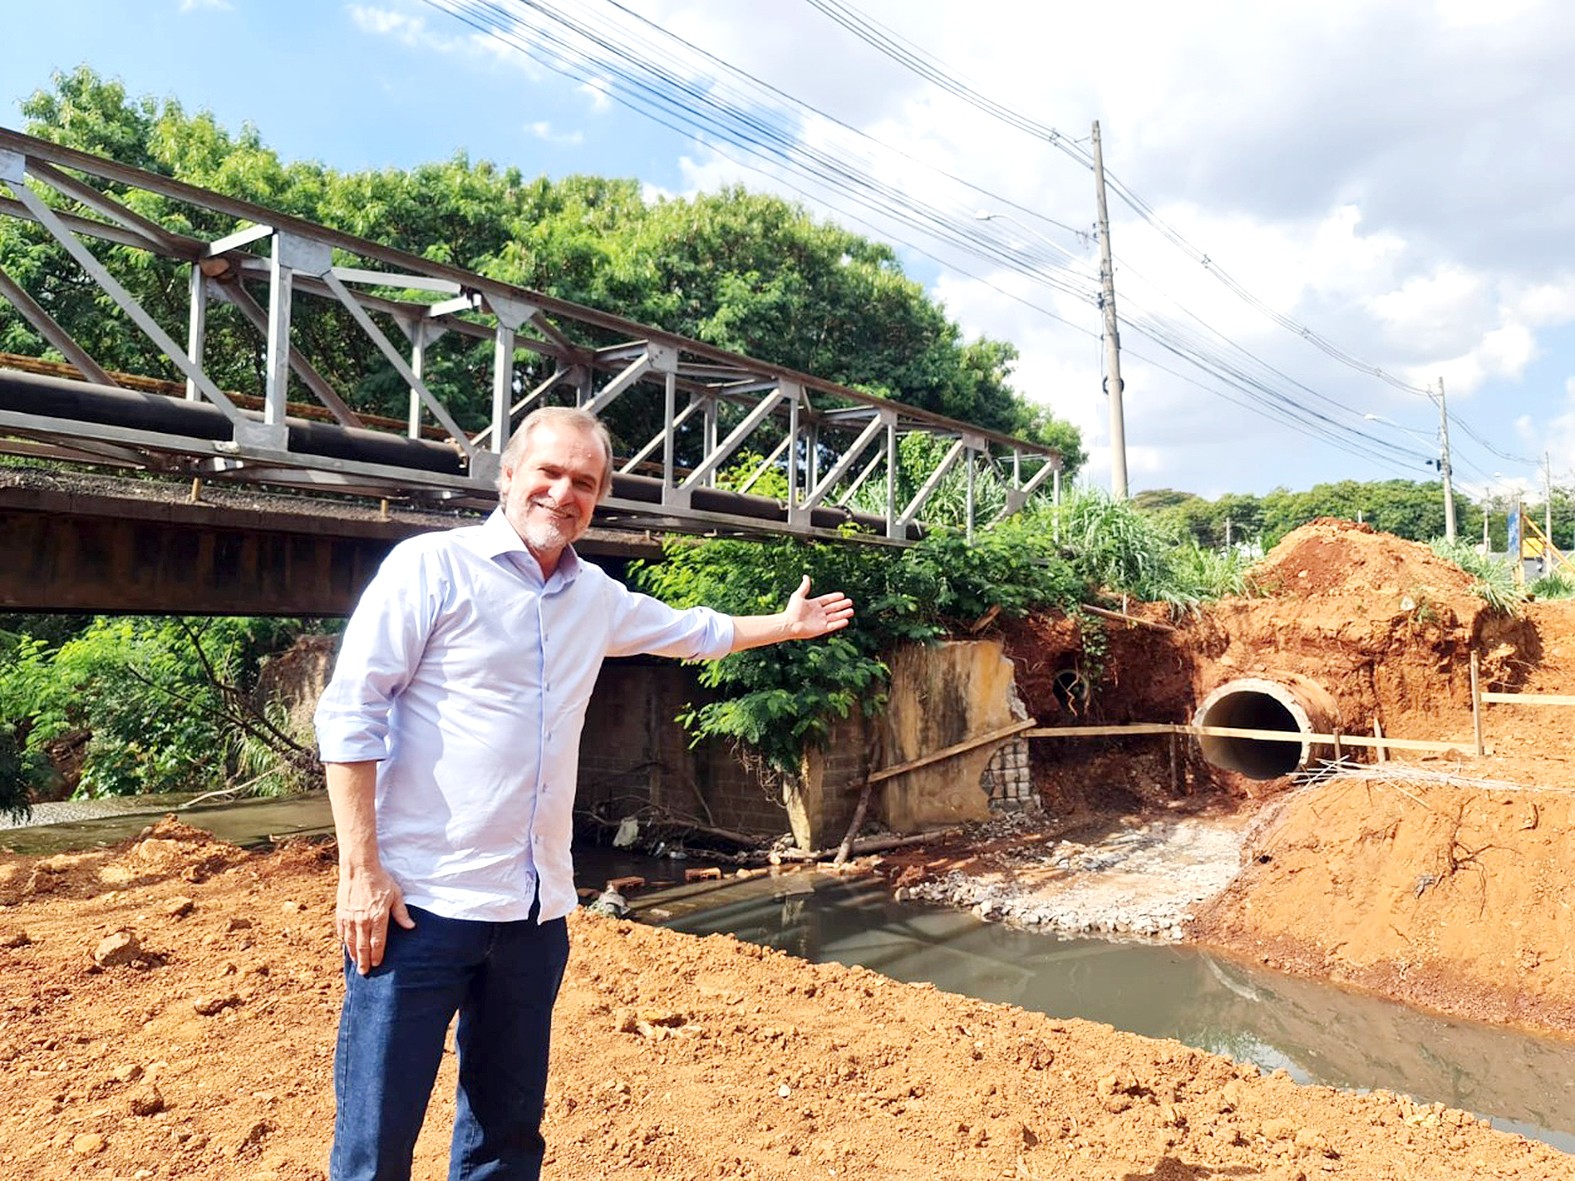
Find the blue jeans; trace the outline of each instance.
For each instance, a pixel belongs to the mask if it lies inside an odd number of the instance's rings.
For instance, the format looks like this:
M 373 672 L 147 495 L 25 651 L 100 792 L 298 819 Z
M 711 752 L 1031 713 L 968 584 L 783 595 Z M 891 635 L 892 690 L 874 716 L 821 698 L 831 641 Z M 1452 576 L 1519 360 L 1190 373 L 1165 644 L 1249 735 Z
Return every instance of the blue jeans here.
M 413 930 L 390 923 L 384 961 L 363 978 L 345 956 L 346 991 L 339 1028 L 334 1077 L 337 1108 L 330 1171 L 333 1181 L 408 1181 L 413 1151 L 442 1056 L 446 1031 L 455 1012 L 460 1013 L 456 1037 L 459 1073 L 449 1181 L 536 1181 L 546 1147 L 539 1130 L 544 1107 L 552 1010 L 568 958 L 566 921 L 479 922 L 449 919 L 412 907 Z

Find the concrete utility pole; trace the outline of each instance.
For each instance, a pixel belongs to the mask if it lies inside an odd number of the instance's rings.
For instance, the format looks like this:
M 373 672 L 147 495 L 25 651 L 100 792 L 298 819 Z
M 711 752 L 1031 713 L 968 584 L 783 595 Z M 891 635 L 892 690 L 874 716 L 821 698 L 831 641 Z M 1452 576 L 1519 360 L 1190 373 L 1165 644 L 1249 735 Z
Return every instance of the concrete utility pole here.
M 1443 378 L 1440 376 L 1438 386 L 1438 404 L 1440 412 L 1440 425 L 1439 432 L 1440 454 L 1439 465 L 1443 486 L 1445 521 L 1445 540 L 1452 545 L 1456 540 L 1456 527 L 1448 430 L 1448 422 Z
M 1110 432 L 1112 494 L 1116 500 L 1125 500 L 1128 494 L 1123 413 L 1123 385 L 1120 368 L 1119 340 L 1113 277 L 1113 265 L 1099 124 L 1097 120 L 1092 124 L 1092 140 L 1096 193 L 1097 220 L 1096 227 L 1099 247 L 1102 290 L 1101 305 L 1103 311 Z
M 1545 501 L 1543 567 L 1544 573 L 1551 573 L 1553 569 L 1551 549 L 1553 545 L 1553 533 L 1551 499 L 1551 477 L 1550 452 L 1544 451 L 1544 497 Z

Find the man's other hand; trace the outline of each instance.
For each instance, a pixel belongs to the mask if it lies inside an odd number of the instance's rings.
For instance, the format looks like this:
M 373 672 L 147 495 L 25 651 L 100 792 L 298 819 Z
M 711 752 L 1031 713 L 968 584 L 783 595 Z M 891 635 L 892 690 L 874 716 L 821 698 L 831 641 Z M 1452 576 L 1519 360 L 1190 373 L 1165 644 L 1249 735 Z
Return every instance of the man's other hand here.
M 341 870 L 336 907 L 336 928 L 339 939 L 363 977 L 381 963 L 386 949 L 390 916 L 404 929 L 412 929 L 415 925 L 406 908 L 399 887 L 387 872 L 379 867 L 354 871 Z

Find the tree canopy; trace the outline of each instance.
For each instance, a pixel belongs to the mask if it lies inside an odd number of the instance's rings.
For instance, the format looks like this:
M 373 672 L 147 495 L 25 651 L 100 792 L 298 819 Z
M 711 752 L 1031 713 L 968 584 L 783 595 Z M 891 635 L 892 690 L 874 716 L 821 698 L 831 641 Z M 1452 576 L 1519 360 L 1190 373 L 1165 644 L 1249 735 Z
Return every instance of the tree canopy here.
M 1203 546 L 1217 549 L 1229 544 L 1259 544 L 1267 550 L 1293 529 L 1322 516 L 1362 521 L 1378 530 L 1416 541 L 1431 541 L 1445 535 L 1442 484 L 1396 480 L 1367 482 L 1347 480 L 1321 484 L 1301 492 L 1278 488 L 1261 497 L 1232 493 L 1211 501 L 1192 494 L 1164 488 L 1140 493 L 1133 498 L 1134 504 Z M 1456 488 L 1455 495 L 1457 533 L 1466 540 L 1481 536 L 1484 514 L 1488 517 L 1490 539 L 1497 550 L 1505 546 L 1505 514 L 1510 506 L 1505 498 L 1489 499 L 1478 505 Z M 1575 503 L 1565 489 L 1553 489 L 1555 538 L 1575 536 Z M 1543 513 L 1540 504 L 1528 504 L 1524 510 L 1540 523 Z

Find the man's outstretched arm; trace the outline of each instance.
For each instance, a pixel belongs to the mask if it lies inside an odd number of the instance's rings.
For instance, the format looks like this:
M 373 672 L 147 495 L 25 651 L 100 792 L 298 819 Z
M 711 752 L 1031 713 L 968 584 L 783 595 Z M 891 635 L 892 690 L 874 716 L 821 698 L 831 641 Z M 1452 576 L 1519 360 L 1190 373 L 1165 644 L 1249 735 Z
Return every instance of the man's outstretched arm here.
M 732 617 L 734 632 L 732 651 L 736 652 L 786 641 L 813 639 L 845 628 L 855 614 L 852 602 L 843 592 L 831 592 L 813 597 L 809 596 L 811 580 L 806 574 L 798 588 L 794 591 L 783 611 L 769 615 Z

